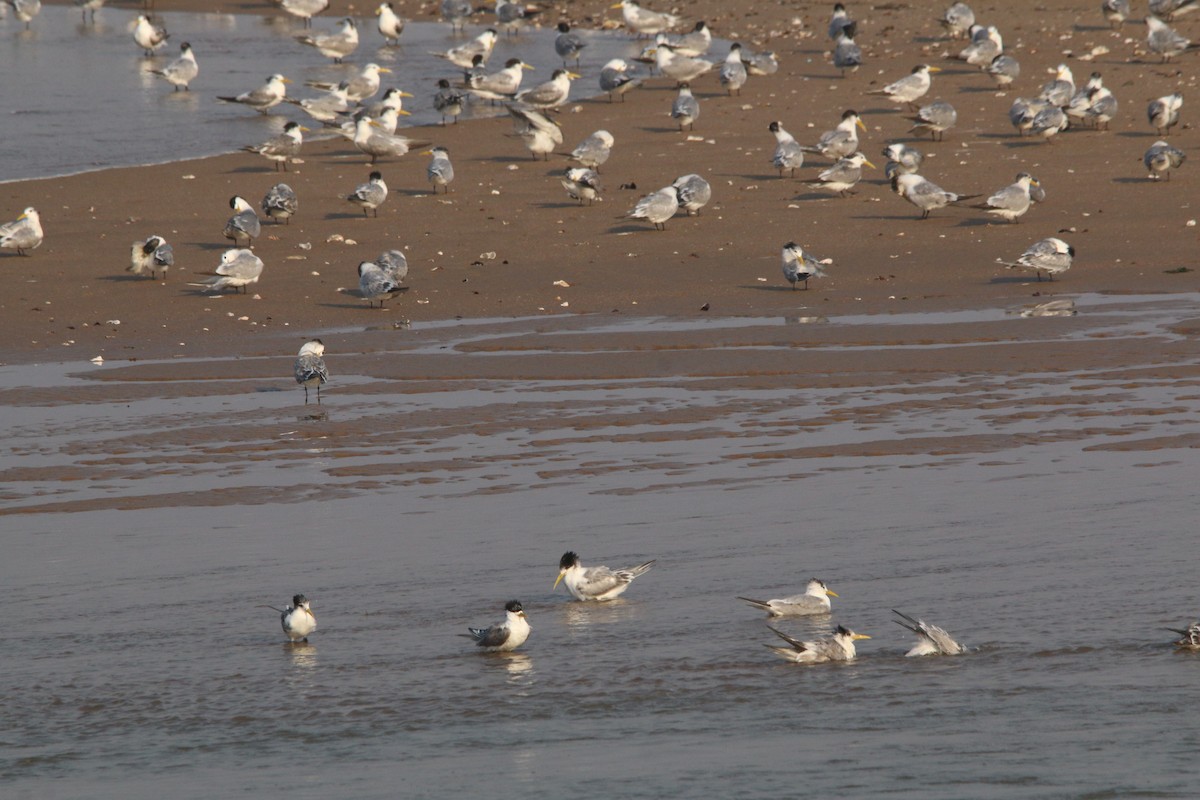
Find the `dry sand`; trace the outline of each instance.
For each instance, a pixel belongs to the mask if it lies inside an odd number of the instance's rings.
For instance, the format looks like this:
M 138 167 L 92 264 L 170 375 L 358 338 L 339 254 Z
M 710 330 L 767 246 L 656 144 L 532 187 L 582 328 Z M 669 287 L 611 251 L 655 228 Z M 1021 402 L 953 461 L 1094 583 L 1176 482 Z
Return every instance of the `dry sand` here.
M 1181 88 L 1190 98 L 1199 58 L 1191 53 L 1166 66 L 1142 53 L 1143 24 L 1110 31 L 1092 2 L 1011 3 L 976 10 L 999 29 L 1024 70 L 1016 88 L 997 94 L 988 75 L 941 56 L 962 46 L 943 39 L 934 18 L 943 5 L 853 4 L 867 66 L 842 80 L 830 64 L 825 29 L 830 3 L 772 4 L 705 0 L 676 7 L 688 20 L 707 19 L 718 34 L 777 51 L 782 65 L 776 76 L 751 78 L 740 97 L 725 97 L 712 74 L 694 84 L 704 110 L 693 135 L 679 133 L 668 116 L 674 83 L 657 77 L 619 104 L 596 98 L 572 103 L 560 117 L 567 147 L 602 127 L 616 136 L 614 155 L 604 167 L 605 201 L 582 208 L 567 198 L 557 182 L 567 160 L 533 161 L 503 118 L 405 132 L 450 147 L 458 175 L 449 196 L 433 196 L 425 179 L 426 157 L 414 153 L 379 165 L 394 192 L 377 219 L 366 219 L 341 198 L 370 171 L 363 157 L 341 141 L 306 144 L 302 164 L 283 177 L 258 156 L 246 154 L 0 185 L 0 212 L 9 220 L 28 204 L 41 210 L 47 241 L 28 257 L 0 254 L 8 288 L 0 304 L 6 361 L 145 358 L 184 354 L 293 352 L 296 341 L 328 328 L 387 327 L 405 320 L 587 314 L 792 316 L 1011 306 L 1054 295 L 1090 292 L 1177 292 L 1197 289 L 1196 252 L 1195 164 L 1186 163 L 1170 183 L 1147 181 L 1140 156 L 1157 137 L 1144 118 L 1147 100 Z M 795 179 L 779 178 L 768 163 L 775 144 L 767 123 L 777 119 L 804 141 L 834 126 L 844 108 L 857 108 L 869 128 L 861 147 L 877 165 L 887 142 L 911 141 L 928 156 L 922 173 L 949 190 L 987 195 L 1025 169 L 1040 178 L 1049 196 L 1016 224 L 992 221 L 980 210 L 951 207 L 924 221 L 873 170 L 851 198 L 821 196 L 800 183 L 829 162 L 815 155 Z M 1122 103 L 1109 132 L 1070 130 L 1050 144 L 1019 138 L 1006 120 L 1014 97 L 1035 95 L 1059 61 L 1070 64 L 1079 83 L 1097 69 Z M 248 296 L 208 297 L 186 284 L 216 265 L 227 243 L 220 235 L 233 193 L 257 200 L 280 179 L 298 191 L 302 210 L 289 226 L 266 225 L 255 250 L 267 266 Z M 945 66 L 927 99 L 945 98 L 958 108 L 959 124 L 939 144 L 908 137 L 909 121 L 885 99 L 864 94 L 899 77 L 923 61 Z M 664 233 L 621 217 L 641 195 L 692 171 L 702 173 L 714 185 L 713 203 L 698 217 L 673 219 Z M 410 262 L 409 291 L 380 312 L 356 297 L 358 262 L 402 246 Z M 999 267 L 1037 240 L 1055 234 L 1074 244 L 1075 267 L 1052 284 Z M 130 243 L 156 231 L 174 243 L 177 265 L 163 282 L 126 274 Z M 779 248 L 791 239 L 835 263 L 807 292 L 790 290 L 779 270 Z M 564 15 L 584 25 L 619 19 L 604 3 L 571 3 L 543 13 L 547 25 Z M 267 3 L 183 1 L 169 8 L 275 14 Z M 1198 137 L 1185 104 L 1184 124 L 1169 138 L 1189 153 Z M 438 4 L 397 3 L 410 18 L 433 19 Z M 1200 39 L 1200 15 L 1179 21 L 1183 33 Z M 328 17 L 374 7 L 336 2 Z M 1078 59 L 1099 45 L 1110 50 L 1088 62 Z

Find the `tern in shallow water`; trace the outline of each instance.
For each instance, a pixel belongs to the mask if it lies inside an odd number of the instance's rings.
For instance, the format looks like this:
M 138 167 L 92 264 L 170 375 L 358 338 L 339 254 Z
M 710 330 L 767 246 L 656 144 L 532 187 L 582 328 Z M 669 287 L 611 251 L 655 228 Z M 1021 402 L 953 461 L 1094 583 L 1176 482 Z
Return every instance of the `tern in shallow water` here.
M 560 560 L 559 574 L 554 583 L 554 589 L 561 581 L 576 599 L 582 601 L 607 601 L 616 598 L 626 590 L 632 581 L 652 568 L 657 561 L 653 560 L 625 569 L 611 570 L 605 566 L 585 568 L 576 553 L 568 551 Z
M 393 72 L 392 70 L 374 63 L 367 63 L 359 73 L 345 82 L 345 93 L 348 100 L 353 103 L 364 103 L 378 92 L 381 84 L 381 74 Z M 327 91 L 332 91 L 341 87 L 341 84 L 319 81 L 306 81 L 307 86 Z
M 163 27 L 154 25 L 145 15 L 139 15 L 136 19 L 132 33 L 134 40 L 143 51 L 145 56 L 151 56 L 156 51 L 164 46 L 169 36 Z
M 339 22 L 336 30 L 328 32 L 296 36 L 296 40 L 303 44 L 314 47 L 323 55 L 333 59 L 335 64 L 339 64 L 357 49 L 359 42 L 357 26 L 352 18 L 347 17 Z
M 312 18 L 326 11 L 330 4 L 330 0 L 273 0 L 284 11 L 301 19 L 306 28 L 312 26 Z
M 291 81 L 279 74 L 272 74 L 262 86 L 235 96 L 219 96 L 218 99 L 225 102 L 240 104 L 244 105 L 264 114 L 283 101 L 286 96 L 286 84 Z
M 1182 637 L 1172 642 L 1177 647 L 1183 649 L 1196 651 L 1200 649 L 1200 622 L 1194 622 L 1189 625 L 1187 629 L 1179 629 L 1169 628 L 1165 629 L 1181 636 Z
M 565 68 L 569 60 L 575 60 L 578 66 L 582 51 L 588 44 L 577 34 L 572 32 L 569 24 L 564 21 L 558 24 L 557 29 L 559 33 L 555 40 L 555 48 L 556 52 L 562 60 Z
M 679 84 L 690 82 L 711 70 L 715 65 L 711 62 L 703 59 L 695 58 L 677 53 L 674 47 L 668 44 L 658 44 L 655 48 L 655 64 L 661 74 L 674 80 Z
M 893 613 L 901 618 L 893 621 L 916 634 L 918 638 L 918 643 L 906 653 L 906 657 L 914 657 L 930 655 L 957 655 L 966 652 L 967 648 L 956 641 L 942 628 L 911 617 L 893 609 Z
M 291 642 L 307 642 L 307 637 L 317 629 L 317 621 L 311 610 L 310 601 L 302 594 L 297 594 L 292 599 L 292 605 L 282 609 L 274 609 L 281 612 L 281 624 L 285 634 Z
M 674 15 L 642 8 L 635 0 L 623 0 L 611 6 L 612 9 L 621 8 L 625 25 L 636 35 L 641 36 L 646 35 L 651 36 L 669 29 L 678 25 L 680 21 L 678 17 Z
M 857 655 L 855 641 L 870 639 L 869 635 L 859 634 L 839 624 L 830 638 L 813 641 L 800 641 L 774 628 L 769 629 L 787 643 L 789 647 L 765 645 L 784 659 L 798 663 L 810 664 L 854 661 Z
M 298 385 L 305 390 L 305 405 L 309 400 L 309 386 L 315 386 L 317 403 L 321 404 L 321 386 L 328 381 L 328 372 L 323 357 L 325 347 L 321 339 L 313 339 L 302 346 L 294 363 L 294 377 Z
M 737 598 L 767 612 L 771 617 L 792 616 L 807 616 L 831 613 L 831 602 L 829 598 L 839 596 L 827 587 L 824 581 L 814 578 L 807 583 L 805 593 L 777 599 L 765 600 L 757 600 L 745 597 Z
M 999 259 L 996 260 L 1008 268 L 1034 270 L 1037 276 L 1037 280 L 1041 282 L 1041 273 L 1045 271 L 1052 282 L 1054 275 L 1067 271 L 1071 267 L 1076 250 L 1065 241 L 1055 237 L 1049 237 L 1033 244 L 1014 262 L 1005 262 Z
M 531 629 L 520 601 L 512 600 L 505 605 L 505 619 L 486 628 L 468 628 L 469 633 L 464 635 L 474 639 L 476 644 L 486 652 L 506 652 L 514 650 L 526 641 Z
M 190 43 L 184 42 L 181 46 L 181 55 L 173 62 L 161 70 L 152 70 L 152 73 L 162 77 L 174 86 L 176 92 L 181 88 L 185 91 L 189 90 L 189 83 L 198 76 L 198 65 Z
M 0 249 L 9 249 L 16 250 L 17 254 L 23 256 L 28 254 L 24 251 L 35 249 L 40 246 L 44 238 L 44 234 L 39 214 L 33 206 L 24 209 L 21 215 L 14 221 L 0 225 Z
M 398 45 L 405 26 L 405 21 L 395 13 L 394 7 L 391 2 L 384 2 L 379 5 L 374 13 L 378 16 L 377 29 L 384 38 L 387 45 L 391 46 Z
M 473 40 L 443 52 L 430 54 L 447 60 L 456 65 L 466 69 L 475 65 L 475 56 L 481 56 L 481 63 L 485 64 L 489 60 L 498 38 L 496 30 L 489 28 L 476 36 Z
M 162 272 L 164 277 L 167 271 L 174 263 L 173 248 L 162 236 L 153 235 L 144 240 L 135 241 L 131 247 L 131 257 L 130 266 L 125 270 L 138 275 L 149 273 L 150 279 L 155 279 L 158 272 Z

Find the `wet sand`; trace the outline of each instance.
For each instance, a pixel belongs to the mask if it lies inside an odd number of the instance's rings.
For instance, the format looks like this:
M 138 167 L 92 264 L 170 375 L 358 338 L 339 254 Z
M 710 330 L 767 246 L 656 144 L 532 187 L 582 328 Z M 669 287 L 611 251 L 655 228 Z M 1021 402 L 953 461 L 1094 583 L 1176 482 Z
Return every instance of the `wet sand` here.
M 41 209 L 47 241 L 30 256 L 0 255 L 11 288 L 0 303 L 7 361 L 292 352 L 299 339 L 330 328 L 386 326 L 404 321 L 576 314 L 703 315 L 848 314 L 1005 306 L 1078 292 L 1176 292 L 1196 289 L 1194 267 L 1196 247 L 1193 165 L 1186 163 L 1169 184 L 1146 181 L 1140 154 L 1157 138 L 1144 119 L 1146 100 L 1194 84 L 1193 58 L 1165 67 L 1136 54 L 1144 26 L 1111 32 L 1089 5 L 1051 3 L 1036 26 L 1021 23 L 1020 12 L 988 11 L 1023 64 L 1018 88 L 998 97 L 988 76 L 940 57 L 960 45 L 943 40 L 929 13 L 915 9 L 857 9 L 868 66 L 842 80 L 828 63 L 824 5 L 801 8 L 805 28 L 792 29 L 790 10 L 740 3 L 735 17 L 706 17 L 700 2 L 686 14 L 710 19 L 717 33 L 776 50 L 783 66 L 775 76 L 751 78 L 739 98 L 724 97 L 712 75 L 695 82 L 703 112 L 693 137 L 671 129 L 672 82 L 656 77 L 619 104 L 600 99 L 573 102 L 560 117 L 567 150 L 599 127 L 612 131 L 618 144 L 603 171 L 605 200 L 590 207 L 573 204 L 557 184 L 567 160 L 532 161 L 504 118 L 406 132 L 450 147 L 458 175 L 449 196 L 434 197 L 424 177 L 426 157 L 414 153 L 379 165 L 394 192 L 377 219 L 366 219 L 341 198 L 370 171 L 353 147 L 332 141 L 305 145 L 304 164 L 280 177 L 258 156 L 245 154 L 0 186 L 0 205 L 9 219 L 29 204 Z M 1025 169 L 1040 178 L 1049 196 L 1015 225 L 991 221 L 979 209 L 946 208 L 925 222 L 872 171 L 851 198 L 824 197 L 800 183 L 828 162 L 814 155 L 795 180 L 779 178 L 768 163 L 775 144 L 766 124 L 777 118 L 802 140 L 813 140 L 853 106 L 869 126 L 861 148 L 874 160 L 890 141 L 913 141 L 927 156 L 922 173 L 951 190 L 987 195 Z M 1050 67 L 1066 58 L 1081 84 L 1091 69 L 1101 70 L 1123 104 L 1110 132 L 1069 130 L 1051 145 L 1017 137 L 1005 116 L 1014 96 L 1036 94 Z M 301 197 L 301 212 L 289 226 L 266 226 L 256 249 L 267 269 L 249 296 L 211 298 L 186 284 L 214 266 L 228 243 L 220 237 L 232 193 L 257 200 L 281 178 Z M 907 120 L 884 99 L 863 94 L 904 74 L 919 60 L 945 65 L 930 94 L 955 103 L 960 123 L 940 144 L 909 138 Z M 690 171 L 704 174 L 714 186 L 714 201 L 698 217 L 673 219 L 664 233 L 620 216 L 642 195 Z M 357 263 L 399 245 L 411 262 L 408 293 L 373 312 L 355 295 Z M 1052 284 L 998 267 L 1034 241 L 1054 234 L 1070 241 L 1079 253 L 1072 270 Z M 177 265 L 164 282 L 132 278 L 124 272 L 130 242 L 153 232 L 165 234 L 176 248 Z M 829 277 L 792 292 L 780 274 L 778 248 L 790 239 L 833 261 Z M 1188 152 L 1198 140 L 1184 107 L 1185 123 L 1170 139 Z M 1088 63 L 1062 55 L 1087 53 L 1098 44 L 1112 50 Z M 265 3 L 226 3 L 223 9 L 259 14 Z

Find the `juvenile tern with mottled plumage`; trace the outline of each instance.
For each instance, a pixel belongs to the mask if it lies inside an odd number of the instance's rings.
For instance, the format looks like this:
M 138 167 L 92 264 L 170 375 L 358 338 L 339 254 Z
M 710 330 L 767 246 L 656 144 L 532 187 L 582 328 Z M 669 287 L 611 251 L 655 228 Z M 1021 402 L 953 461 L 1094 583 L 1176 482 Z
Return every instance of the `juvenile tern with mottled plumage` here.
M 893 613 L 901 618 L 893 621 L 916 634 L 918 638 L 917 644 L 906 653 L 906 657 L 916 657 L 930 655 L 958 655 L 966 652 L 967 648 L 955 641 L 951 635 L 941 627 L 927 623 L 920 619 L 915 619 L 903 613 L 893 609 Z
M 839 624 L 830 638 L 813 641 L 800 641 L 774 628 L 768 628 L 787 643 L 788 647 L 765 645 L 786 660 L 798 663 L 809 664 L 836 662 L 848 662 L 856 659 L 855 641 L 870 639 L 870 636 L 856 633 Z
M 1172 642 L 1178 648 L 1195 651 L 1200 650 L 1200 622 L 1193 622 L 1185 629 L 1165 628 L 1169 631 L 1181 636 L 1182 637 Z
M 569 551 L 560 558 L 559 573 L 554 583 L 554 588 L 562 581 L 572 596 L 581 601 L 608 601 L 617 597 L 627 589 L 632 581 L 652 568 L 657 560 L 651 560 L 636 566 L 625 569 L 612 570 L 605 566 L 585 568 L 576 553 Z
M 530 633 L 531 629 L 520 601 L 512 600 L 505 605 L 505 619 L 486 628 L 468 628 L 469 634 L 463 634 L 475 640 L 476 645 L 488 653 L 507 652 L 514 650 L 526 641 Z
M 321 404 L 321 386 L 328 381 L 328 372 L 323 357 L 325 347 L 321 339 L 313 339 L 302 346 L 294 363 L 293 373 L 296 383 L 305 390 L 305 405 L 309 402 L 308 391 L 310 386 L 315 386 L 317 404 Z
M 173 247 L 162 237 L 157 235 L 152 235 L 143 240 L 132 242 L 130 265 L 126 270 L 137 275 L 142 275 L 148 273 L 152 280 L 157 278 L 157 273 L 162 271 L 164 278 L 167 271 L 174 263 Z
M 1149 173 L 1149 178 L 1158 181 L 1164 174 L 1167 181 L 1171 180 L 1171 170 L 1180 167 L 1186 158 L 1185 152 L 1171 145 L 1167 141 L 1160 140 L 1151 145 L 1144 154 L 1143 162 Z
M 772 617 L 793 616 L 807 616 L 827 614 L 831 613 L 831 604 L 830 597 L 839 597 L 836 593 L 829 589 L 823 580 L 812 578 L 808 583 L 804 593 L 765 601 L 742 597 L 737 598 L 765 611 Z M 784 248 L 795 245 L 791 243 Z

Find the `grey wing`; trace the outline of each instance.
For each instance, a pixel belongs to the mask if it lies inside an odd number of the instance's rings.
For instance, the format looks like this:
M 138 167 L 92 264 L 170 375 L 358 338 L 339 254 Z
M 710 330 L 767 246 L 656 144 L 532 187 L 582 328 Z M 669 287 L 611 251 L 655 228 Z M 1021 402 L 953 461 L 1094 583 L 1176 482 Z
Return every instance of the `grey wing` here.
M 604 566 L 598 566 L 586 570 L 579 586 L 581 593 L 588 595 L 601 595 L 621 585 L 629 583 L 631 579 L 627 573 L 621 572 L 615 572 Z
M 522 102 L 538 105 L 539 104 L 551 103 L 560 100 L 560 95 L 558 89 L 553 85 L 543 84 L 534 87 L 523 93 L 520 98 Z
M 382 203 L 386 198 L 384 188 L 374 183 L 367 183 L 358 186 L 352 196 L 356 200 L 360 202 L 372 203 L 377 205 Z
M 772 605 L 793 614 L 829 613 L 830 609 L 822 603 L 820 599 L 806 594 L 801 594 L 771 601 Z M 809 260 L 806 256 L 805 262 L 808 267 Z
M 222 265 L 216 270 L 217 274 L 235 278 L 248 279 L 257 278 L 261 273 L 264 264 L 259 258 L 251 253 L 242 253 L 235 260 L 226 265 Z
M 377 258 L 375 263 L 390 277 L 397 282 L 403 280 L 407 275 L 409 270 L 406 257 L 401 251 L 395 250 L 389 250 L 382 254 Z
M 485 629 L 469 629 L 476 640 L 477 645 L 481 647 L 497 647 L 501 646 L 508 640 L 511 633 L 507 624 L 500 623 Z
M 1009 185 L 998 191 L 987 199 L 986 204 L 996 209 L 1009 210 L 1017 210 L 1028 205 L 1028 200 L 1024 191 L 1019 186 Z
M 304 354 L 297 358 L 294 365 L 294 375 L 297 383 L 303 384 L 314 379 L 319 379 L 322 384 L 328 381 L 328 372 L 322 357 L 311 354 Z
M 931 206 L 947 203 L 951 199 L 949 193 L 930 181 L 926 180 L 913 187 L 910 191 L 910 195 L 913 202 L 922 207 L 927 205 Z
M 174 264 L 173 248 L 170 244 L 164 243 L 153 252 L 153 259 L 155 264 L 160 267 L 168 267 Z
M 846 161 L 840 160 L 829 168 L 820 173 L 818 177 L 821 182 L 834 183 L 856 183 L 861 177 L 861 169 Z

